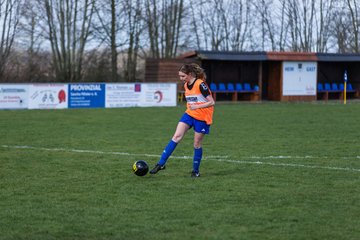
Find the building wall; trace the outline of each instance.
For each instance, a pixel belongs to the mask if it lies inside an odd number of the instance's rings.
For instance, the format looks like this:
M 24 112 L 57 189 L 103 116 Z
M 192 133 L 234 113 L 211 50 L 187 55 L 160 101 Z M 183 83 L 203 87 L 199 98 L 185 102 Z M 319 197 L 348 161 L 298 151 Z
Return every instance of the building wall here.
M 190 63 L 194 62 L 194 60 L 186 59 L 147 59 L 146 61 L 145 72 L 145 82 L 177 82 L 179 81 L 178 72 L 179 68 L 184 64 L 186 63 Z
M 281 97 L 281 62 L 277 62 L 273 61 L 275 62 L 269 62 L 268 65 L 268 84 L 267 86 L 268 100 L 276 101 L 280 101 Z
M 343 82 L 343 75 L 345 68 L 348 72 L 349 81 L 355 89 L 360 89 L 360 61 L 356 61 L 355 56 L 339 55 L 321 55 L 319 60 L 315 53 L 283 53 L 271 52 L 267 53 L 267 58 L 263 58 L 262 54 L 256 55 L 249 53 L 236 53 L 234 58 L 234 53 L 220 52 L 200 52 L 201 53 L 194 52 L 175 59 L 146 59 L 145 76 L 145 82 L 178 82 L 178 90 L 183 90 L 182 84 L 178 78 L 178 70 L 182 64 L 187 63 L 195 62 L 202 66 L 206 71 L 208 83 L 250 83 L 252 87 L 258 84 L 260 91 L 260 100 L 281 101 L 311 101 L 316 100 L 317 96 L 283 96 L 282 93 L 283 80 L 282 75 L 282 67 L 283 61 L 307 61 L 318 62 L 318 67 L 317 82 L 323 83 L 328 82 L 334 82 L 339 83 Z

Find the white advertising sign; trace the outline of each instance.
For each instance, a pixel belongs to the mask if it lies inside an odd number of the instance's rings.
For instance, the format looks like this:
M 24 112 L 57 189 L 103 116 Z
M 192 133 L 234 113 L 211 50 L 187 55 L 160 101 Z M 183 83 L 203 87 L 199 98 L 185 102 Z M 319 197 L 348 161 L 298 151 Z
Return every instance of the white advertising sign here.
M 283 96 L 316 96 L 317 69 L 317 62 L 283 62 Z
M 145 84 L 143 85 L 142 106 L 176 106 L 177 96 L 177 85 L 174 83 L 154 83 L 150 84 Z
M 105 107 L 108 108 L 114 108 L 129 107 L 140 106 L 141 98 L 141 84 L 106 84 L 105 97 Z
M 31 84 L 29 90 L 29 109 L 62 109 L 68 107 L 68 84 Z
M 165 106 L 176 106 L 176 93 L 177 89 L 175 83 L 135 83 L 131 84 L 106 84 L 106 97 L 105 108 L 131 107 L 137 106 L 140 107 Z
M 26 109 L 28 106 L 28 85 L 20 84 L 0 84 L 0 109 Z

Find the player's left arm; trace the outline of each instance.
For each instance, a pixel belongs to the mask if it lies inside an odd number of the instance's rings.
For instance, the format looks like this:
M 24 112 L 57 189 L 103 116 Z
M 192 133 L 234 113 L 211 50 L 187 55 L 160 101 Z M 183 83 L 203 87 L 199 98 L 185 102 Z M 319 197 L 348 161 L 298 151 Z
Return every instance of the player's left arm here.
M 189 106 L 193 110 L 201 108 L 205 108 L 210 107 L 215 105 L 215 102 L 212 96 L 206 83 L 204 83 L 204 82 L 200 84 L 200 90 L 203 95 L 207 100 L 207 102 L 199 104 Z

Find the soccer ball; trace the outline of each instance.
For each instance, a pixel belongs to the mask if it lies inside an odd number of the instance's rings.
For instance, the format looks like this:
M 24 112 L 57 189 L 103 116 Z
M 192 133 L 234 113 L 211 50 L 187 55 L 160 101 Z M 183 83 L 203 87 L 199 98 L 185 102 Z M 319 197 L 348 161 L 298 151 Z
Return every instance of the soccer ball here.
M 133 164 L 133 171 L 135 175 L 140 176 L 144 176 L 148 173 L 149 169 L 148 165 L 145 161 L 141 160 L 137 161 Z

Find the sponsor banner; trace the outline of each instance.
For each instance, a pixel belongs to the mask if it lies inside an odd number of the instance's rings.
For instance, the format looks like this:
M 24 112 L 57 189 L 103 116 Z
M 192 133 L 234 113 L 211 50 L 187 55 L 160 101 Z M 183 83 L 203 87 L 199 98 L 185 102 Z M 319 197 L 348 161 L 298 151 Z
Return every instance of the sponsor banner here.
M 101 108 L 105 107 L 105 84 L 95 83 L 87 83 L 83 84 L 78 83 L 80 84 L 69 84 L 69 108 Z
M 283 62 L 283 96 L 316 96 L 317 69 L 317 62 Z
M 29 100 L 28 109 L 63 109 L 68 107 L 67 97 L 68 97 L 68 84 L 32 84 L 29 88 Z
M 177 102 L 177 87 L 176 83 L 151 83 L 147 84 L 143 84 L 142 86 L 143 90 L 142 101 L 142 106 L 176 106 Z
M 0 109 L 27 109 L 28 107 L 29 88 L 28 85 L 22 84 L 0 84 Z
M 142 91 L 141 90 L 141 84 L 106 84 L 106 108 L 112 108 L 131 107 L 140 106 L 141 100 Z
M 175 83 L 134 83 L 132 84 L 106 84 L 106 102 L 105 106 L 108 108 L 133 107 L 137 106 L 138 107 L 166 106 L 176 106 L 176 91 L 177 91 Z

